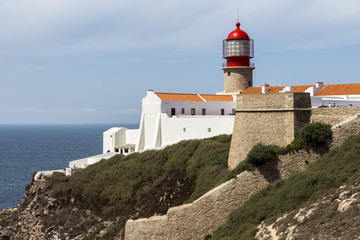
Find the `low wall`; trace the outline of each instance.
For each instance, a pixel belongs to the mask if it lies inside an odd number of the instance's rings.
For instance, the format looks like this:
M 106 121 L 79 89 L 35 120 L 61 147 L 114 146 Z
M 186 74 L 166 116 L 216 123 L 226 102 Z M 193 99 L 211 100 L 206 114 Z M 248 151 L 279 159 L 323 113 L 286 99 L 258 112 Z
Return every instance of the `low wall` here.
M 360 113 L 358 114 L 353 116 L 344 121 L 339 124 L 332 127 L 333 135 L 332 145 L 331 147 L 333 148 L 341 145 L 349 136 L 354 135 L 360 134 Z
M 333 126 L 343 121 L 349 117 L 354 115 L 360 113 L 360 107 L 332 107 L 328 108 L 314 108 L 311 110 L 312 114 L 311 115 L 311 122 L 321 122 L 329 124 Z
M 267 185 L 270 182 L 279 178 L 284 178 L 295 172 L 303 170 L 306 166 L 305 159 L 309 162 L 313 161 L 319 157 L 318 155 L 306 152 L 297 152 L 299 153 L 285 155 L 280 157 L 279 161 L 275 164 L 263 166 L 262 168 L 253 172 L 244 172 L 240 174 L 235 178 L 221 185 L 210 191 L 192 203 L 176 207 L 170 208 L 166 215 L 127 221 L 125 229 L 125 240 L 136 240 L 140 239 L 145 240 L 190 240 L 203 239 L 207 234 L 211 234 L 220 226 L 224 224 L 228 215 L 235 209 L 243 204 L 256 192 Z

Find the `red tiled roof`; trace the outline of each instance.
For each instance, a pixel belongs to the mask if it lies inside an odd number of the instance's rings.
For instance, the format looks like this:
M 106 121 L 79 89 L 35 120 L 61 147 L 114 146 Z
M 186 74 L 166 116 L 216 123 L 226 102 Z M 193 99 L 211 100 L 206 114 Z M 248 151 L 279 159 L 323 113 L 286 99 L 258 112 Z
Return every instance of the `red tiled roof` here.
M 304 91 L 311 87 L 315 87 L 315 85 L 300 85 L 296 86 L 290 86 L 293 90 L 293 92 L 306 92 Z M 261 87 L 250 87 L 243 91 L 241 94 L 252 94 L 261 93 Z M 270 86 L 269 89 L 270 90 L 266 93 L 277 93 L 283 90 L 286 86 Z
M 187 101 L 204 102 L 203 98 L 204 99 L 207 101 L 233 101 L 233 97 L 232 96 L 224 95 L 219 95 L 199 94 L 191 94 L 171 93 L 155 93 L 161 100 L 168 101 Z
M 161 100 L 170 101 L 194 101 L 203 102 L 203 99 L 198 96 L 197 94 L 188 94 L 170 93 L 155 93 Z
M 316 96 L 322 96 L 341 95 L 360 95 L 360 83 L 354 83 L 352 84 L 330 84 L 328 85 L 317 94 Z
M 212 95 L 204 94 L 200 94 L 202 98 L 203 98 L 207 101 L 233 101 L 233 97 L 230 95 Z

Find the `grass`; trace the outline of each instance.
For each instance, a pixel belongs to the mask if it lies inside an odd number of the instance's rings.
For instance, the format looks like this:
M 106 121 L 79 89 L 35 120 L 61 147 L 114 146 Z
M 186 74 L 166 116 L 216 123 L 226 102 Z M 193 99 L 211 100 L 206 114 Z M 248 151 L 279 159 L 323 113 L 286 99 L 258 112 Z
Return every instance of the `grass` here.
M 71 206 L 73 202 L 83 209 L 88 209 L 104 219 L 120 219 L 119 225 L 123 223 L 129 218 L 149 217 L 155 214 L 165 214 L 168 208 L 193 201 L 208 191 L 236 175 L 235 171 L 229 172 L 227 165 L 231 135 L 222 135 L 202 140 L 187 140 L 158 151 L 152 150 L 141 153 L 135 153 L 127 156 L 117 155 L 107 160 L 103 160 L 96 164 L 92 165 L 70 177 L 66 177 L 62 174 L 56 173 L 47 181 L 44 192 L 62 202 L 64 208 Z M 60 226 L 65 226 L 64 220 L 71 214 L 67 209 L 49 218 L 49 223 L 54 221 Z M 247 168 L 237 168 L 238 172 Z M 113 230 L 108 233 L 112 235 Z
M 254 195 L 242 206 L 237 209 L 230 214 L 225 224 L 218 229 L 211 238 L 207 235 L 207 239 L 224 239 L 228 240 L 233 239 L 254 239 L 257 230 L 256 227 L 264 220 L 274 219 L 287 212 L 294 210 L 309 201 L 320 197 L 329 191 L 337 188 L 349 181 L 360 178 L 360 171 L 359 167 L 360 159 L 360 135 L 350 137 L 341 147 L 333 150 L 312 164 L 303 172 L 292 175 L 288 179 L 276 181 Z

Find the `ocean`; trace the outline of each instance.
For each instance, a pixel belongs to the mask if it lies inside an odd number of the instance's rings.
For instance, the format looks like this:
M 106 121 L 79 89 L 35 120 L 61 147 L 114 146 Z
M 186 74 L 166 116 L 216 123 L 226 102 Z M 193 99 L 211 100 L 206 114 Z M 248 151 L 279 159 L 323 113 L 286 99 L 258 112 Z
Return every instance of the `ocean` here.
M 0 210 L 20 204 L 24 193 L 25 186 L 31 182 L 31 176 L 34 171 L 45 170 L 65 169 L 70 161 L 102 153 L 102 133 L 112 127 L 123 126 L 131 129 L 138 128 L 138 124 L 85 124 L 83 125 L 77 124 L 75 125 L 0 125 Z

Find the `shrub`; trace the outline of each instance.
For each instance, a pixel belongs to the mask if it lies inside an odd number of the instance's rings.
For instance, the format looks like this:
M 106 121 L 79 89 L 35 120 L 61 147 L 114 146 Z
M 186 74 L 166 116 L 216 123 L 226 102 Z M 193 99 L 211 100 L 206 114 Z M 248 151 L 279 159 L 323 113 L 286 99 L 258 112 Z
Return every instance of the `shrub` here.
M 252 148 L 252 149 L 248 154 L 245 160 L 245 162 L 246 162 L 255 166 L 258 166 L 263 164 L 266 162 L 276 160 L 280 151 L 283 149 L 278 146 L 274 145 L 265 145 L 260 143 L 256 145 Z
M 308 147 L 314 147 L 312 148 L 320 147 L 326 145 L 329 140 L 331 140 L 332 136 L 331 125 L 318 122 L 317 123 L 311 124 L 306 125 L 302 131 L 300 133 L 301 138 L 306 142 Z
M 319 148 L 325 146 L 327 146 L 328 142 L 331 140 L 332 136 L 331 125 L 318 122 L 315 123 L 309 124 L 307 124 L 300 132 L 300 133 L 296 135 L 294 141 L 289 145 L 287 147 L 288 150 L 296 150 L 314 148 Z

